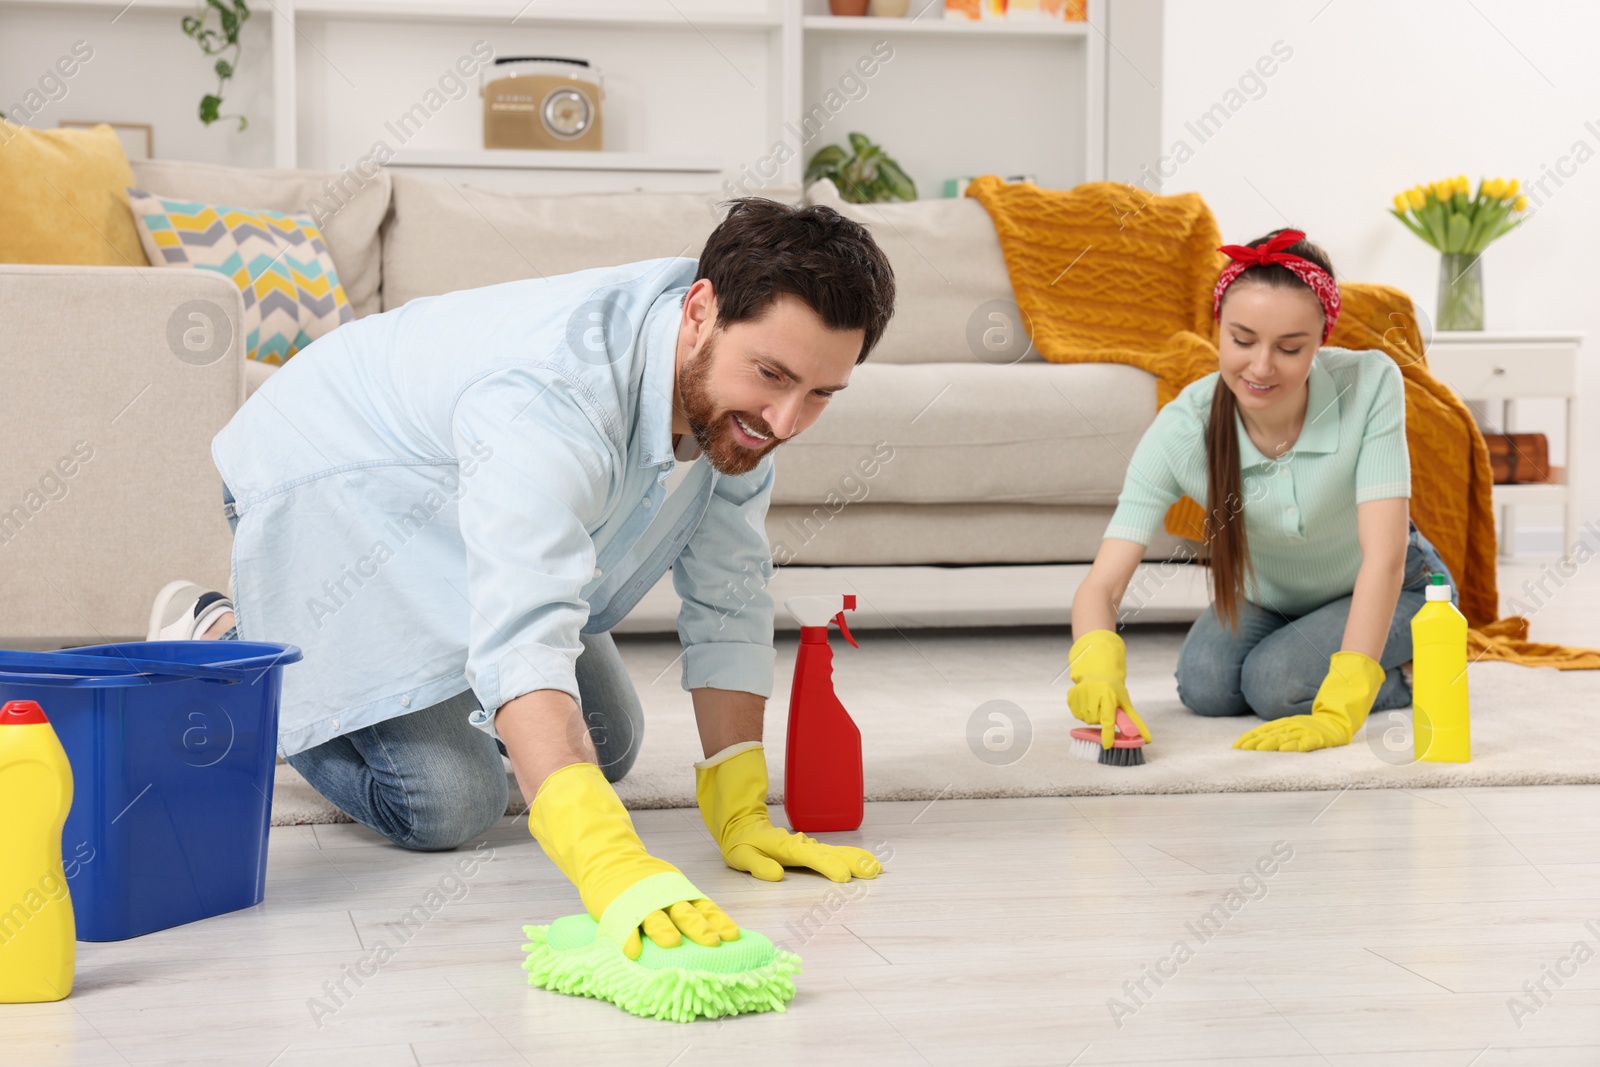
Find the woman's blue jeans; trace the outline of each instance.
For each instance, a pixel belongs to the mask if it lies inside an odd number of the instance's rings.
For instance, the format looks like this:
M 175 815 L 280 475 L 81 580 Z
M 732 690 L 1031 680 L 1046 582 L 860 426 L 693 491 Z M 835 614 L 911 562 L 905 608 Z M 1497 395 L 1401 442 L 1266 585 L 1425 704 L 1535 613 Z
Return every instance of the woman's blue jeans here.
M 348 733 L 287 758 L 289 763 L 321 794 L 351 818 L 405 849 L 450 850 L 484 833 L 507 812 L 509 785 L 495 737 L 468 721 L 480 705 L 471 688 L 440 703 Z M 598 762 L 608 781 L 617 782 L 629 772 L 641 746 L 644 722 L 640 700 L 610 634 L 581 635 L 582 649 L 575 666 L 582 713 L 597 751 Z M 224 637 L 237 639 L 236 629 Z
M 1330 656 L 1340 650 L 1352 600 L 1347 595 L 1302 615 L 1292 617 L 1243 600 L 1240 604 L 1239 630 L 1234 634 L 1211 607 L 1193 624 L 1183 644 L 1176 674 L 1179 699 L 1188 708 L 1207 717 L 1253 714 L 1268 720 L 1310 712 L 1316 694 L 1329 669 Z M 1430 573 L 1448 573 L 1435 548 L 1412 526 L 1409 536 L 1402 588 L 1379 663 L 1386 672 L 1372 711 L 1405 707 L 1412 702 L 1411 688 L 1399 666 L 1412 660 L 1411 618 L 1423 604 Z M 1453 600 L 1459 600 L 1455 581 L 1449 577 Z

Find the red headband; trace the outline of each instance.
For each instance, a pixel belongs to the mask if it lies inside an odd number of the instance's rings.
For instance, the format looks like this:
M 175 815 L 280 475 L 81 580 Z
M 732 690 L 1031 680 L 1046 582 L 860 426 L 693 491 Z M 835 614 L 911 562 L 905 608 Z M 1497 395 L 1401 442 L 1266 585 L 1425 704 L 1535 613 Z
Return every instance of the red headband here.
M 1325 318 L 1323 342 L 1327 340 L 1340 313 L 1341 301 L 1337 284 L 1326 270 L 1305 258 L 1288 253 L 1284 249 L 1306 238 L 1302 231 L 1286 229 L 1273 236 L 1262 246 L 1223 245 L 1218 249 L 1232 260 L 1219 276 L 1213 293 L 1213 315 L 1219 322 L 1221 301 L 1226 291 L 1242 272 L 1253 266 L 1275 264 L 1283 266 L 1292 272 L 1309 287 L 1322 305 Z

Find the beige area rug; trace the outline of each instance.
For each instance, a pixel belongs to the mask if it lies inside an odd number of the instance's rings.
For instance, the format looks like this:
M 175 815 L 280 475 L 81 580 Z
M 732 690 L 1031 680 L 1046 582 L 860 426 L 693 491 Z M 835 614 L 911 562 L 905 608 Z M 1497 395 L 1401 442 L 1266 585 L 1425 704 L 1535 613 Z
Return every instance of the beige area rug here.
M 1482 661 L 1468 670 L 1473 712 L 1473 761 L 1464 765 L 1416 764 L 1410 758 L 1409 711 L 1377 713 L 1349 748 L 1305 754 L 1242 752 L 1230 745 L 1255 719 L 1204 719 L 1178 704 L 1173 674 L 1185 626 L 1141 626 L 1128 629 L 1131 692 L 1153 735 L 1146 765 L 1136 768 L 1104 767 L 1068 757 L 1068 732 L 1074 724 L 1065 706 L 1067 630 L 879 631 L 858 632 L 859 650 L 835 638 L 835 686 L 862 731 L 868 800 L 914 800 L 1126 793 L 1166 793 L 1600 783 L 1600 672 L 1561 672 Z M 679 687 L 676 638 L 639 635 L 618 638 L 645 707 L 647 724 L 641 756 L 618 792 L 634 808 L 693 807 L 693 761 L 701 757 L 689 697 Z M 776 687 L 766 720 L 773 796 L 781 799 L 785 724 L 796 641 L 780 635 Z M 274 824 L 346 821 L 287 766 L 279 766 Z

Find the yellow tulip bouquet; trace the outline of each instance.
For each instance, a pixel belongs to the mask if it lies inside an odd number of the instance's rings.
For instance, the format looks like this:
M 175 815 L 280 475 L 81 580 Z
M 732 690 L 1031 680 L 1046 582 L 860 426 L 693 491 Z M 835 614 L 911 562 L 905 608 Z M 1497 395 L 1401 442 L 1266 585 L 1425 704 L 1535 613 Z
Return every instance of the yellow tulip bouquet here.
M 1444 330 L 1481 330 L 1483 326 L 1481 256 L 1490 244 L 1523 223 L 1528 204 L 1517 179 L 1481 179 L 1475 196 L 1465 174 L 1409 189 L 1395 196 L 1391 213 L 1416 235 L 1441 253 L 1437 328 Z

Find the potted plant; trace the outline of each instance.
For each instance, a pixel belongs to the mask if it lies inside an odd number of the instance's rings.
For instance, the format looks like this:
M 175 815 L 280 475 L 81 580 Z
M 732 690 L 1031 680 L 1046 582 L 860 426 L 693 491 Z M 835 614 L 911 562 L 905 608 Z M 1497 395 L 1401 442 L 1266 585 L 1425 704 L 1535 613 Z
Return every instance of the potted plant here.
M 1526 218 L 1527 198 L 1519 193 L 1518 180 L 1481 179 L 1475 196 L 1465 174 L 1410 189 L 1395 196 L 1391 213 L 1410 230 L 1441 253 L 1436 324 L 1439 330 L 1482 330 L 1484 321 L 1481 256 L 1491 243 L 1517 227 Z
M 223 118 L 237 118 L 240 132 L 247 128 L 247 118 L 242 114 L 222 115 L 221 110 L 224 85 L 236 72 L 241 52 L 239 34 L 244 22 L 248 20 L 251 13 L 245 0 L 205 0 L 193 16 L 184 16 L 181 23 L 184 33 L 196 41 L 206 57 L 217 56 L 212 68 L 218 79 L 216 92 L 204 96 L 199 106 L 199 117 L 206 126 Z M 215 13 L 218 27 L 214 28 L 209 23 Z
M 914 183 L 898 164 L 863 134 L 852 132 L 848 136 L 852 151 L 847 153 L 840 145 L 830 145 L 820 149 L 811 159 L 803 176 L 806 185 L 823 178 L 831 179 L 845 201 L 853 203 L 869 203 L 896 200 L 908 201 L 917 199 L 917 191 Z

